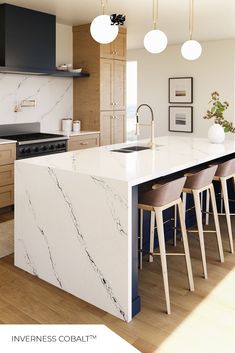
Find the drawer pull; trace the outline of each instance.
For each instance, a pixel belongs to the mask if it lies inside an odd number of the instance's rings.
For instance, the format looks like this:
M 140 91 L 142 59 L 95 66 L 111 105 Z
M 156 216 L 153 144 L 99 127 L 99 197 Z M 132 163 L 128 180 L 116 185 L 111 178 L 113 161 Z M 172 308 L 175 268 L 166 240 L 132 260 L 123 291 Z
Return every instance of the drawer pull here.
M 88 145 L 88 142 L 80 142 L 80 145 Z

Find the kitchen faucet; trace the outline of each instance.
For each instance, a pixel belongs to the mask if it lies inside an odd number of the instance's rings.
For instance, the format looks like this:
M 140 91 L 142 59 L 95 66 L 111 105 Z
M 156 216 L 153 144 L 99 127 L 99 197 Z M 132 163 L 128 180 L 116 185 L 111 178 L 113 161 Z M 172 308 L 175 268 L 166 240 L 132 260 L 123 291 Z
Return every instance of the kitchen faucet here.
M 154 116 L 152 108 L 147 104 L 142 104 L 138 106 L 136 112 L 136 134 L 138 137 L 139 133 L 139 126 L 151 126 L 151 134 L 150 145 L 151 149 L 155 149 L 156 145 L 155 144 L 154 127 Z M 139 115 L 138 113 L 140 108 L 143 107 L 143 106 L 148 107 L 151 113 L 151 124 L 140 124 L 139 121 Z

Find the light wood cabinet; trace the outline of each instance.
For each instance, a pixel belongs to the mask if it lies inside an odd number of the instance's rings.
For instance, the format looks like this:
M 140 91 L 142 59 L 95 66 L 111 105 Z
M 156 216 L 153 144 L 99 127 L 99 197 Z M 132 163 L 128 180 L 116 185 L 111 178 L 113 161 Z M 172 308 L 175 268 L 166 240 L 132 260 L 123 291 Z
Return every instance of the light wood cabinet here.
M 9 164 L 13 163 L 16 158 L 16 148 L 15 144 L 8 143 L 6 144 L 1 144 L 0 147 L 0 166 L 3 165 Z
M 105 112 L 101 112 L 100 129 L 102 132 L 100 142 L 102 146 L 105 145 L 121 143 L 124 141 L 125 137 L 125 112 L 117 111 L 116 112 L 112 111 L 109 111 Z
M 85 134 L 87 135 L 82 135 L 72 136 L 69 138 L 67 146 L 68 146 L 68 151 L 71 151 L 83 149 L 95 147 L 98 147 L 99 145 L 99 134 Z
M 0 186 L 2 186 L 9 185 L 14 183 L 14 165 L 12 164 L 8 164 L 10 165 L 6 165 L 0 166 Z
M 126 32 L 124 28 L 120 26 L 119 31 L 119 33 L 116 39 L 112 42 L 108 44 L 101 44 L 100 47 L 100 57 L 105 58 L 107 58 L 119 60 L 126 60 Z
M 120 125 L 119 120 L 125 125 L 126 105 L 125 99 L 126 93 L 126 28 L 120 27 L 118 36 L 115 41 L 109 44 L 102 45 L 93 40 L 90 34 L 90 25 L 73 26 L 73 66 L 82 68 L 90 73 L 90 77 L 85 80 L 74 79 L 74 120 L 81 120 L 81 125 L 83 130 L 87 130 L 100 131 L 101 135 L 100 137 L 102 145 L 108 144 L 113 141 L 125 142 L 125 127 L 120 134 Z M 102 113 L 106 111 L 110 116 L 117 116 L 116 111 L 120 112 L 121 119 L 117 119 L 115 122 L 110 123 L 109 119 L 103 117 L 108 115 Z M 110 130 L 110 136 L 106 135 Z M 117 132 L 113 131 L 117 128 Z
M 126 63 L 123 61 L 107 59 L 101 59 L 100 66 L 100 85 L 101 89 L 100 96 L 100 111 L 109 110 L 125 110 L 125 97 L 126 67 Z
M 14 185 L 9 185 L 5 186 L 1 186 L 0 189 L 0 208 L 1 208 L 13 205 L 14 203 Z
M 14 161 L 16 158 L 16 145 L 14 144 L 8 143 L 10 144 L 4 144 L 0 145 L 0 208 L 2 207 L 6 207 L 12 205 L 14 202 Z

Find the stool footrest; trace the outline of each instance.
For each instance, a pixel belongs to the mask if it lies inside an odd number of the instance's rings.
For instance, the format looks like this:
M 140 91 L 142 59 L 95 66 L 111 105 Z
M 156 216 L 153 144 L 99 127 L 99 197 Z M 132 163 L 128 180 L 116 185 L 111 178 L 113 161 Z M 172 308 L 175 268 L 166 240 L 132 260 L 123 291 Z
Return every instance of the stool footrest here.
M 216 233 L 216 230 L 203 230 L 203 233 Z M 197 233 L 200 231 L 196 230 L 187 230 L 187 232 L 192 233 Z
M 165 253 L 165 255 L 170 256 L 185 256 L 185 254 L 183 253 Z M 156 252 L 152 253 L 149 253 L 149 255 L 154 256 L 159 256 L 162 254 L 158 253 L 154 253 Z

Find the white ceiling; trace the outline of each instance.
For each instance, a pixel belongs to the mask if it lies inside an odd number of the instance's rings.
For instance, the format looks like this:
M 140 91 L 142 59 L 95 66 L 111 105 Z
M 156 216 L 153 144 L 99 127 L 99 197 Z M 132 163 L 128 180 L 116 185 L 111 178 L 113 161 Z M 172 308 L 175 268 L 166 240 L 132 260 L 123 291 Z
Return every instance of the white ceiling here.
M 195 0 L 195 23 L 194 38 L 201 41 L 231 38 L 235 38 L 235 0 Z M 10 0 L 9 3 L 57 15 L 57 22 L 73 25 L 84 24 L 92 21 L 92 19 L 101 13 L 100 0 Z M 128 49 L 143 47 L 143 39 L 146 32 L 152 29 L 152 0 L 108 0 L 107 14 L 116 13 L 126 14 L 126 24 L 128 31 Z M 189 0 L 159 0 L 159 29 L 162 29 L 168 36 L 169 43 L 180 43 L 184 41 L 188 38 L 188 16 Z

